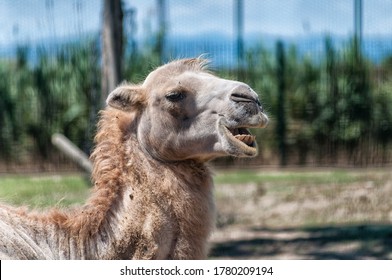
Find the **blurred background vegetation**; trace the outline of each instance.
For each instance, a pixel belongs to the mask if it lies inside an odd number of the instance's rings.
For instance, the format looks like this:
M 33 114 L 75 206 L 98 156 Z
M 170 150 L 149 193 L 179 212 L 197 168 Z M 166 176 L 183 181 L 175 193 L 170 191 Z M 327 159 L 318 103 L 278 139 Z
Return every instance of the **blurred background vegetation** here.
M 211 60 L 211 68 L 217 75 L 246 82 L 259 93 L 261 101 L 271 120 L 267 128 L 256 131 L 260 154 L 254 159 L 221 158 L 213 162 L 217 216 L 217 229 L 211 239 L 211 258 L 392 259 L 392 176 L 390 171 L 392 156 L 392 2 L 381 0 L 262 0 L 37 0 L 27 1 L 1 0 L 0 6 L 0 193 L 2 201 L 39 209 L 54 206 L 62 208 L 83 204 L 91 191 L 88 176 L 51 144 L 53 133 L 62 133 L 88 155 L 92 150 L 98 114 L 112 85 L 108 82 L 107 30 L 107 16 L 113 14 L 117 25 L 110 40 L 115 46 L 113 54 L 119 59 L 115 84 L 125 79 L 138 84 L 154 68 L 172 59 L 204 55 Z
M 242 37 L 241 24 L 242 17 L 236 12 L 241 5 L 247 5 L 246 1 L 232 1 L 236 17 L 233 44 L 234 62 L 226 63 L 213 62 L 218 50 L 209 50 L 207 41 L 201 42 L 199 47 L 191 46 L 199 54 L 206 53 L 213 60 L 212 68 L 217 75 L 246 82 L 258 92 L 271 121 L 267 129 L 255 131 L 260 148 L 259 157 L 249 160 L 227 158 L 216 161 L 216 165 L 292 165 L 315 166 L 378 166 L 391 164 L 392 124 L 392 48 L 377 61 L 370 59 L 363 51 L 359 34 L 353 33 L 346 36 L 342 43 L 337 44 L 332 34 L 323 34 L 317 55 L 304 53 L 296 44 L 278 37 L 272 45 L 265 42 L 261 35 L 255 44 L 247 44 Z M 21 40 L 15 42 L 12 56 L 0 52 L 0 172 L 24 170 L 32 166 L 42 171 L 75 169 L 51 144 L 51 134 L 60 132 L 66 136 L 87 154 L 91 152 L 98 112 L 102 108 L 101 95 L 102 53 L 101 31 L 87 33 L 81 33 L 77 40 L 62 41 L 50 48 L 44 38 L 38 45 Z M 124 48 L 121 78 L 136 83 L 141 81 L 154 67 L 173 58 L 189 56 L 189 52 L 172 47 L 167 43 L 170 29 L 163 23 L 171 23 L 170 13 L 162 13 L 162 9 L 174 9 L 178 1 L 149 1 L 156 10 L 149 16 L 162 24 L 146 35 L 142 41 L 136 39 L 135 7 L 131 4 L 122 2 L 124 31 Z M 55 21 L 55 15 L 49 11 L 56 9 L 57 1 L 36 1 L 45 3 L 48 18 Z M 102 6 L 103 1 L 95 0 L 94 5 Z M 77 4 L 82 5 L 80 1 L 72 1 Z

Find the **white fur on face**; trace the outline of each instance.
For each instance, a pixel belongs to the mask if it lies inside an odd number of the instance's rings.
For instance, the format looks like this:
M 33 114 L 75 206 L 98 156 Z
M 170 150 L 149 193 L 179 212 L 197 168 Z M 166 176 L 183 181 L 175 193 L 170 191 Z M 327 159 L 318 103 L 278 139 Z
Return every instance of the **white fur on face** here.
M 205 72 L 187 71 L 168 80 L 162 85 L 162 89 L 156 89 L 151 93 L 149 106 L 142 117 L 138 133 L 140 141 L 145 144 L 146 150 L 154 156 L 162 160 L 175 161 L 187 159 L 209 160 L 216 157 L 228 155 L 237 156 L 254 156 L 258 153 L 255 144 L 247 145 L 230 134 L 239 128 L 264 127 L 269 120 L 258 103 L 258 96 L 249 86 L 241 82 L 222 79 Z M 169 101 L 165 96 L 178 92 L 184 95 L 183 99 L 176 101 Z M 232 98 L 233 93 L 250 99 L 245 102 L 239 102 Z M 251 136 L 244 136 L 240 139 L 246 139 L 250 141 Z

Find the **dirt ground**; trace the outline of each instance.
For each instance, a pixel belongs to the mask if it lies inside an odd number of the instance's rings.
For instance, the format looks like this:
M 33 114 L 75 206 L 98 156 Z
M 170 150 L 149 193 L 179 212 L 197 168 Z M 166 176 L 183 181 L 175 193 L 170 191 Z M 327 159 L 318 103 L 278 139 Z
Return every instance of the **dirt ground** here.
M 342 183 L 300 184 L 286 182 L 285 186 L 257 184 L 253 183 L 237 185 L 225 184 L 216 186 L 218 221 L 218 226 L 211 238 L 210 259 L 353 259 L 392 259 L 392 179 L 388 170 L 376 174 L 370 172 L 371 176 L 366 176 L 359 181 Z
M 307 259 L 349 259 L 353 260 L 358 259 L 392 259 L 392 225 L 357 225 L 353 226 L 316 227 L 307 229 L 295 228 L 274 228 L 231 227 L 215 232 L 212 238 L 210 257 L 213 259 L 298 259 L 302 260 Z

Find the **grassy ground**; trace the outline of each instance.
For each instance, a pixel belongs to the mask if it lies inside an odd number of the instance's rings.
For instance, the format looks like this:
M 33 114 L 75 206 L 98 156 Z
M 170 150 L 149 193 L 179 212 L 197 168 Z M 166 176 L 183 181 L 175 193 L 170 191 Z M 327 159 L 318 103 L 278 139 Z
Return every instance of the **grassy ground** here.
M 2 201 L 16 205 L 27 205 L 33 208 L 44 208 L 55 205 L 60 207 L 78 204 L 82 204 L 85 200 L 89 192 L 89 183 L 87 178 L 82 175 L 76 174 L 69 174 L 67 175 L 14 175 L 0 176 L 0 198 Z
M 215 195 L 217 207 L 217 228 L 212 237 L 211 258 L 248 258 L 343 259 L 392 259 L 392 175 L 390 169 L 304 170 L 264 170 L 215 171 Z M 0 197 L 1 201 L 17 205 L 28 205 L 34 208 L 44 208 L 54 205 L 62 207 L 82 204 L 88 195 L 90 183 L 85 177 L 75 174 L 68 175 L 36 175 L 0 176 Z

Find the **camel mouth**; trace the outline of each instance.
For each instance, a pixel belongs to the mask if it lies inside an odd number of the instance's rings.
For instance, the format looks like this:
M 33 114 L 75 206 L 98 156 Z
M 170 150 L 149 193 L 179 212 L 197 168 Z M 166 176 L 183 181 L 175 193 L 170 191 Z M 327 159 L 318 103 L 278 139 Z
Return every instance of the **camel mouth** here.
M 246 156 L 251 157 L 256 155 L 257 151 L 256 136 L 252 135 L 249 130 L 245 127 L 241 127 L 231 128 L 224 126 L 224 133 L 228 142 L 229 146 L 232 146 L 229 150 L 233 151 L 232 155 L 237 156 Z
M 256 145 L 255 141 L 256 137 L 251 134 L 247 128 L 240 127 L 238 128 L 231 129 L 227 128 L 235 139 L 236 140 L 240 141 L 245 144 L 249 147 L 255 147 Z

